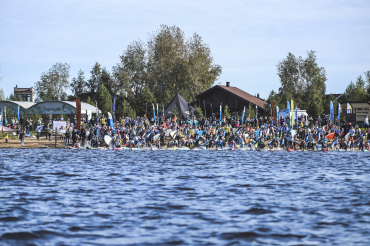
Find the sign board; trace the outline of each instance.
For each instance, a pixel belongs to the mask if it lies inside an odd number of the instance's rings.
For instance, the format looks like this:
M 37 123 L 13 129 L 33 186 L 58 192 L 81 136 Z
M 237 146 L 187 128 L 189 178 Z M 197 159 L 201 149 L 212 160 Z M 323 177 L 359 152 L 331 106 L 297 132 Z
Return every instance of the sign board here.
M 87 119 L 88 121 L 91 120 L 92 116 L 92 111 L 90 110 L 86 110 Z
M 75 115 L 76 111 L 75 107 L 63 102 L 51 101 L 53 102 L 47 101 L 49 102 L 45 102 L 37 104 L 29 108 L 29 114 L 35 114 L 36 112 L 39 114 L 43 114 L 60 115 L 64 115 L 73 113 Z
M 66 129 L 67 123 L 66 121 L 53 121 L 53 129 L 54 131 L 56 127 L 58 130 L 61 128 L 62 125 L 64 129 Z

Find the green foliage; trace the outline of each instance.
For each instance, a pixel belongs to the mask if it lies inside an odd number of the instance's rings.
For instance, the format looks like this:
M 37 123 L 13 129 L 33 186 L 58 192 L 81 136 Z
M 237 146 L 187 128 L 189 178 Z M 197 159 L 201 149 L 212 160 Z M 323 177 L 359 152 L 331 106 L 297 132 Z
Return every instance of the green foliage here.
M 360 76 L 359 76 L 354 84 L 352 80 L 350 84 L 349 84 L 341 97 L 341 101 L 345 102 L 350 101 L 354 102 L 359 101 L 364 101 L 368 98 L 368 94 L 367 90 L 368 90 L 365 80 Z
M 278 63 L 277 68 L 279 79 L 280 77 L 281 86 L 278 93 L 271 91 L 267 102 L 273 101 L 274 107 L 279 106 L 279 109 L 286 109 L 287 101 L 291 101 L 293 99 L 295 106 L 301 109 L 306 109 L 308 113 L 310 112 L 314 113 L 313 117 L 317 117 L 318 113 L 322 114 L 325 101 L 326 83 L 326 73 L 324 68 L 318 66 L 316 56 L 314 51 L 307 52 L 307 57 L 303 59 L 302 57 L 296 57 L 290 53 L 288 55 L 284 60 Z M 314 103 L 310 100 L 314 98 L 317 99 Z
M 223 117 L 227 118 L 231 117 L 230 110 L 229 111 L 229 106 L 226 104 L 223 111 Z
M 91 100 L 89 96 L 88 97 L 86 101 L 86 103 L 91 105 L 94 106 L 95 106 L 95 103 Z
M 90 91 L 91 95 L 94 95 L 95 97 L 95 94 L 98 90 L 101 83 L 101 65 L 97 62 L 96 62 L 93 67 L 91 71 L 90 70 L 91 75 L 90 79 L 87 82 L 88 90 Z
M 102 83 L 99 87 L 98 92 L 98 99 L 97 104 L 98 102 L 98 107 L 102 112 L 105 116 L 107 113 L 112 111 L 112 98 L 109 92 Z
M 74 78 L 72 79 L 72 83 L 70 85 L 73 93 L 76 98 L 82 96 L 80 95 L 87 92 L 87 82 L 85 79 L 84 72 L 81 70 L 79 70 L 78 73 L 77 78 Z
M 35 82 L 35 90 L 38 94 L 39 98 L 44 101 L 49 100 L 59 100 L 64 101 L 67 97 L 65 90 L 70 86 L 68 81 L 70 70 L 70 66 L 67 64 L 57 63 L 50 68 L 48 72 L 43 72 L 39 81 Z
M 251 117 L 249 118 L 251 119 L 255 118 L 256 115 L 255 106 L 250 103 L 249 104 L 247 108 L 246 107 L 245 115 L 245 119 L 247 119 L 247 117 Z
M 198 107 L 196 103 L 194 106 L 195 110 L 195 115 L 198 117 L 203 117 L 203 113 L 201 108 L 199 105 Z
M 114 84 L 123 91 L 128 93 L 128 99 L 138 113 L 143 110 L 144 92 L 145 88 L 149 88 L 150 92 L 154 94 L 154 98 L 159 99 L 167 104 L 176 93 L 180 93 L 183 98 L 188 102 L 193 101 L 196 95 L 211 87 L 222 71 L 221 66 L 215 64 L 209 47 L 208 45 L 204 44 L 200 36 L 195 34 L 187 40 L 183 31 L 179 27 L 169 27 L 163 24 L 160 29 L 150 34 L 148 41 L 145 43 L 141 41 L 134 41 L 129 45 L 120 57 L 120 62 L 113 69 Z
M 152 104 L 156 104 L 156 101 L 153 94 L 150 90 L 149 87 L 145 87 L 144 90 L 143 96 L 143 100 L 141 102 L 141 108 L 139 112 L 142 115 L 146 114 L 145 113 L 146 105 L 148 105 L 148 110 L 147 115 L 148 113 L 147 117 L 149 117 L 153 116 L 152 111 Z
M 178 119 L 180 116 L 179 115 L 179 110 L 175 104 L 171 112 L 171 117 L 174 118 L 176 116 Z M 181 115 L 181 119 L 182 117 Z
M 135 118 L 136 118 L 136 113 L 134 109 L 130 106 L 129 102 L 125 99 L 124 99 L 122 103 L 120 108 L 119 109 L 120 116 Z
M 5 94 L 3 90 L 4 89 L 0 89 L 0 100 L 6 100 Z
M 38 114 L 37 108 L 34 113 L 34 115 L 31 115 L 29 116 L 33 119 L 34 123 L 37 123 L 39 118 L 41 118 L 41 116 L 42 115 Z

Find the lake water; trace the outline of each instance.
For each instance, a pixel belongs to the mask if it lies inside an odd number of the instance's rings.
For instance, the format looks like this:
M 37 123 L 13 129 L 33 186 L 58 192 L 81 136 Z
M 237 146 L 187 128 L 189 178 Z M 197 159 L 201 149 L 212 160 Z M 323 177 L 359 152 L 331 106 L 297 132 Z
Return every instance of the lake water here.
M 0 149 L 0 244 L 21 245 L 29 244 L 52 245 L 268 245 L 321 245 L 326 244 L 349 245 L 370 245 L 370 152 L 305 152 L 209 151 L 138 151 L 22 149 Z

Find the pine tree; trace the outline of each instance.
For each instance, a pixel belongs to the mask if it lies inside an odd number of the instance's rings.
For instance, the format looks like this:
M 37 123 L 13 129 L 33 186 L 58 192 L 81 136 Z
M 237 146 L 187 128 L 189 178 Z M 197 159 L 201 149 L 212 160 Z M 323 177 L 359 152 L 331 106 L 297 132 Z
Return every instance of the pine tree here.
M 6 99 L 3 89 L 0 89 L 0 100 L 6 100 Z
M 127 117 L 136 118 L 136 113 L 134 109 L 130 106 L 129 102 L 125 99 L 124 99 L 121 105 L 120 111 L 122 115 L 120 116 Z
M 102 83 L 99 87 L 98 94 L 99 92 L 98 99 L 98 106 L 101 111 L 102 109 L 102 113 L 104 114 L 107 114 L 107 112 L 111 112 L 112 110 L 112 98 L 108 91 Z

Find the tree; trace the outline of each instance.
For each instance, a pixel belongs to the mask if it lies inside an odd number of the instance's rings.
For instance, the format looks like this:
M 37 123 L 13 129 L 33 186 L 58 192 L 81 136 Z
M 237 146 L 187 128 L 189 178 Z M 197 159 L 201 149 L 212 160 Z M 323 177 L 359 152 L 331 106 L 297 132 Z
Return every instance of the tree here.
M 368 100 L 370 100 L 370 70 L 366 71 L 368 72 L 365 72 L 366 85 L 367 87 Z
M 35 82 L 35 90 L 42 101 L 49 100 L 59 100 L 64 101 L 67 97 L 65 90 L 70 86 L 68 81 L 70 70 L 70 66 L 67 64 L 57 63 L 47 72 L 43 72 L 39 81 Z
M 86 99 L 86 103 L 91 105 L 94 106 L 95 106 L 95 104 L 88 95 L 87 101 Z
M 136 113 L 134 109 L 130 106 L 129 102 L 125 99 L 124 99 L 121 105 L 120 111 L 120 115 L 126 117 L 136 118 Z
M 127 92 L 130 104 L 139 112 L 142 110 L 142 101 L 144 97 L 144 91 L 147 87 L 155 98 L 166 101 L 170 100 L 170 95 L 174 95 L 179 92 L 186 101 L 193 101 L 196 95 L 211 87 L 220 75 L 222 71 L 221 66 L 215 64 L 209 46 L 204 43 L 199 35 L 194 33 L 191 38 L 186 39 L 184 32 L 179 28 L 175 26 L 169 27 L 165 25 L 161 25 L 160 29 L 150 34 L 147 42 L 137 41 L 132 42 L 126 49 L 120 57 L 120 62 L 113 69 L 114 84 L 122 91 Z
M 331 95 L 328 95 L 325 101 L 324 106 L 324 114 L 326 115 L 330 115 L 330 101 L 334 102 L 333 103 L 333 111 L 337 113 L 338 101 L 334 95 L 330 94 Z
M 179 111 L 176 105 L 175 104 L 171 112 L 171 116 L 173 119 L 176 115 L 177 119 L 179 116 Z
M 0 100 L 6 100 L 5 94 L 3 90 L 4 89 L 0 89 Z
M 196 103 L 194 106 L 195 110 L 195 115 L 198 117 L 203 117 L 203 113 L 201 108 L 199 105 L 198 107 Z
M 229 111 L 229 106 L 226 104 L 224 108 L 223 116 L 226 118 L 227 118 L 231 117 L 230 110 Z
M 323 113 L 323 108 L 325 101 L 326 83 L 326 74 L 325 69 L 317 64 L 317 60 L 314 50 L 307 53 L 307 58 L 297 57 L 290 53 L 288 55 L 284 60 L 279 62 L 277 66 L 278 75 L 281 83 L 278 93 L 272 91 L 267 101 L 273 101 L 274 106 L 279 106 L 280 109 L 285 109 L 287 101 L 293 100 L 296 107 L 307 110 L 307 112 Z M 321 98 L 314 103 L 310 102 L 311 98 Z M 317 95 L 313 95 L 313 93 L 318 93 Z M 316 117 L 319 115 L 311 115 Z
M 249 116 L 252 120 L 255 116 L 256 115 L 255 106 L 252 106 L 252 105 L 250 102 L 247 108 L 246 107 L 245 118 L 247 118 Z
M 108 91 L 102 83 L 99 87 L 98 92 L 98 102 L 97 100 L 98 108 L 103 112 L 101 113 L 105 114 L 112 111 L 112 98 Z
M 88 89 L 87 85 L 87 81 L 85 79 L 84 72 L 81 70 L 79 70 L 77 76 L 77 78 L 73 78 L 72 81 L 72 83 L 70 85 L 73 93 L 76 98 L 79 97 L 81 97 L 81 94 L 86 93 Z
M 359 76 L 356 81 L 356 83 L 351 82 L 347 87 L 342 96 L 341 97 L 341 101 L 345 101 L 343 102 L 350 101 L 354 101 L 352 102 L 360 101 L 364 101 L 368 98 L 368 94 L 367 92 L 368 88 L 367 88 L 365 80 L 360 76 Z
M 150 109 L 152 106 L 152 104 L 156 104 L 156 101 L 153 94 L 150 90 L 149 87 L 145 87 L 144 89 L 143 96 L 143 100 L 141 102 L 141 107 L 139 111 L 142 116 L 144 114 L 146 109 L 146 106 L 147 104 Z M 150 114 L 151 115 L 152 110 L 147 110 L 149 111 L 145 113 L 149 114 L 147 116 L 148 118 Z
M 91 75 L 90 79 L 87 82 L 88 89 L 90 93 L 90 95 L 94 97 L 94 98 L 98 98 L 96 96 L 96 92 L 97 92 L 101 83 L 101 67 L 99 63 L 97 61 L 90 72 L 91 74 Z

